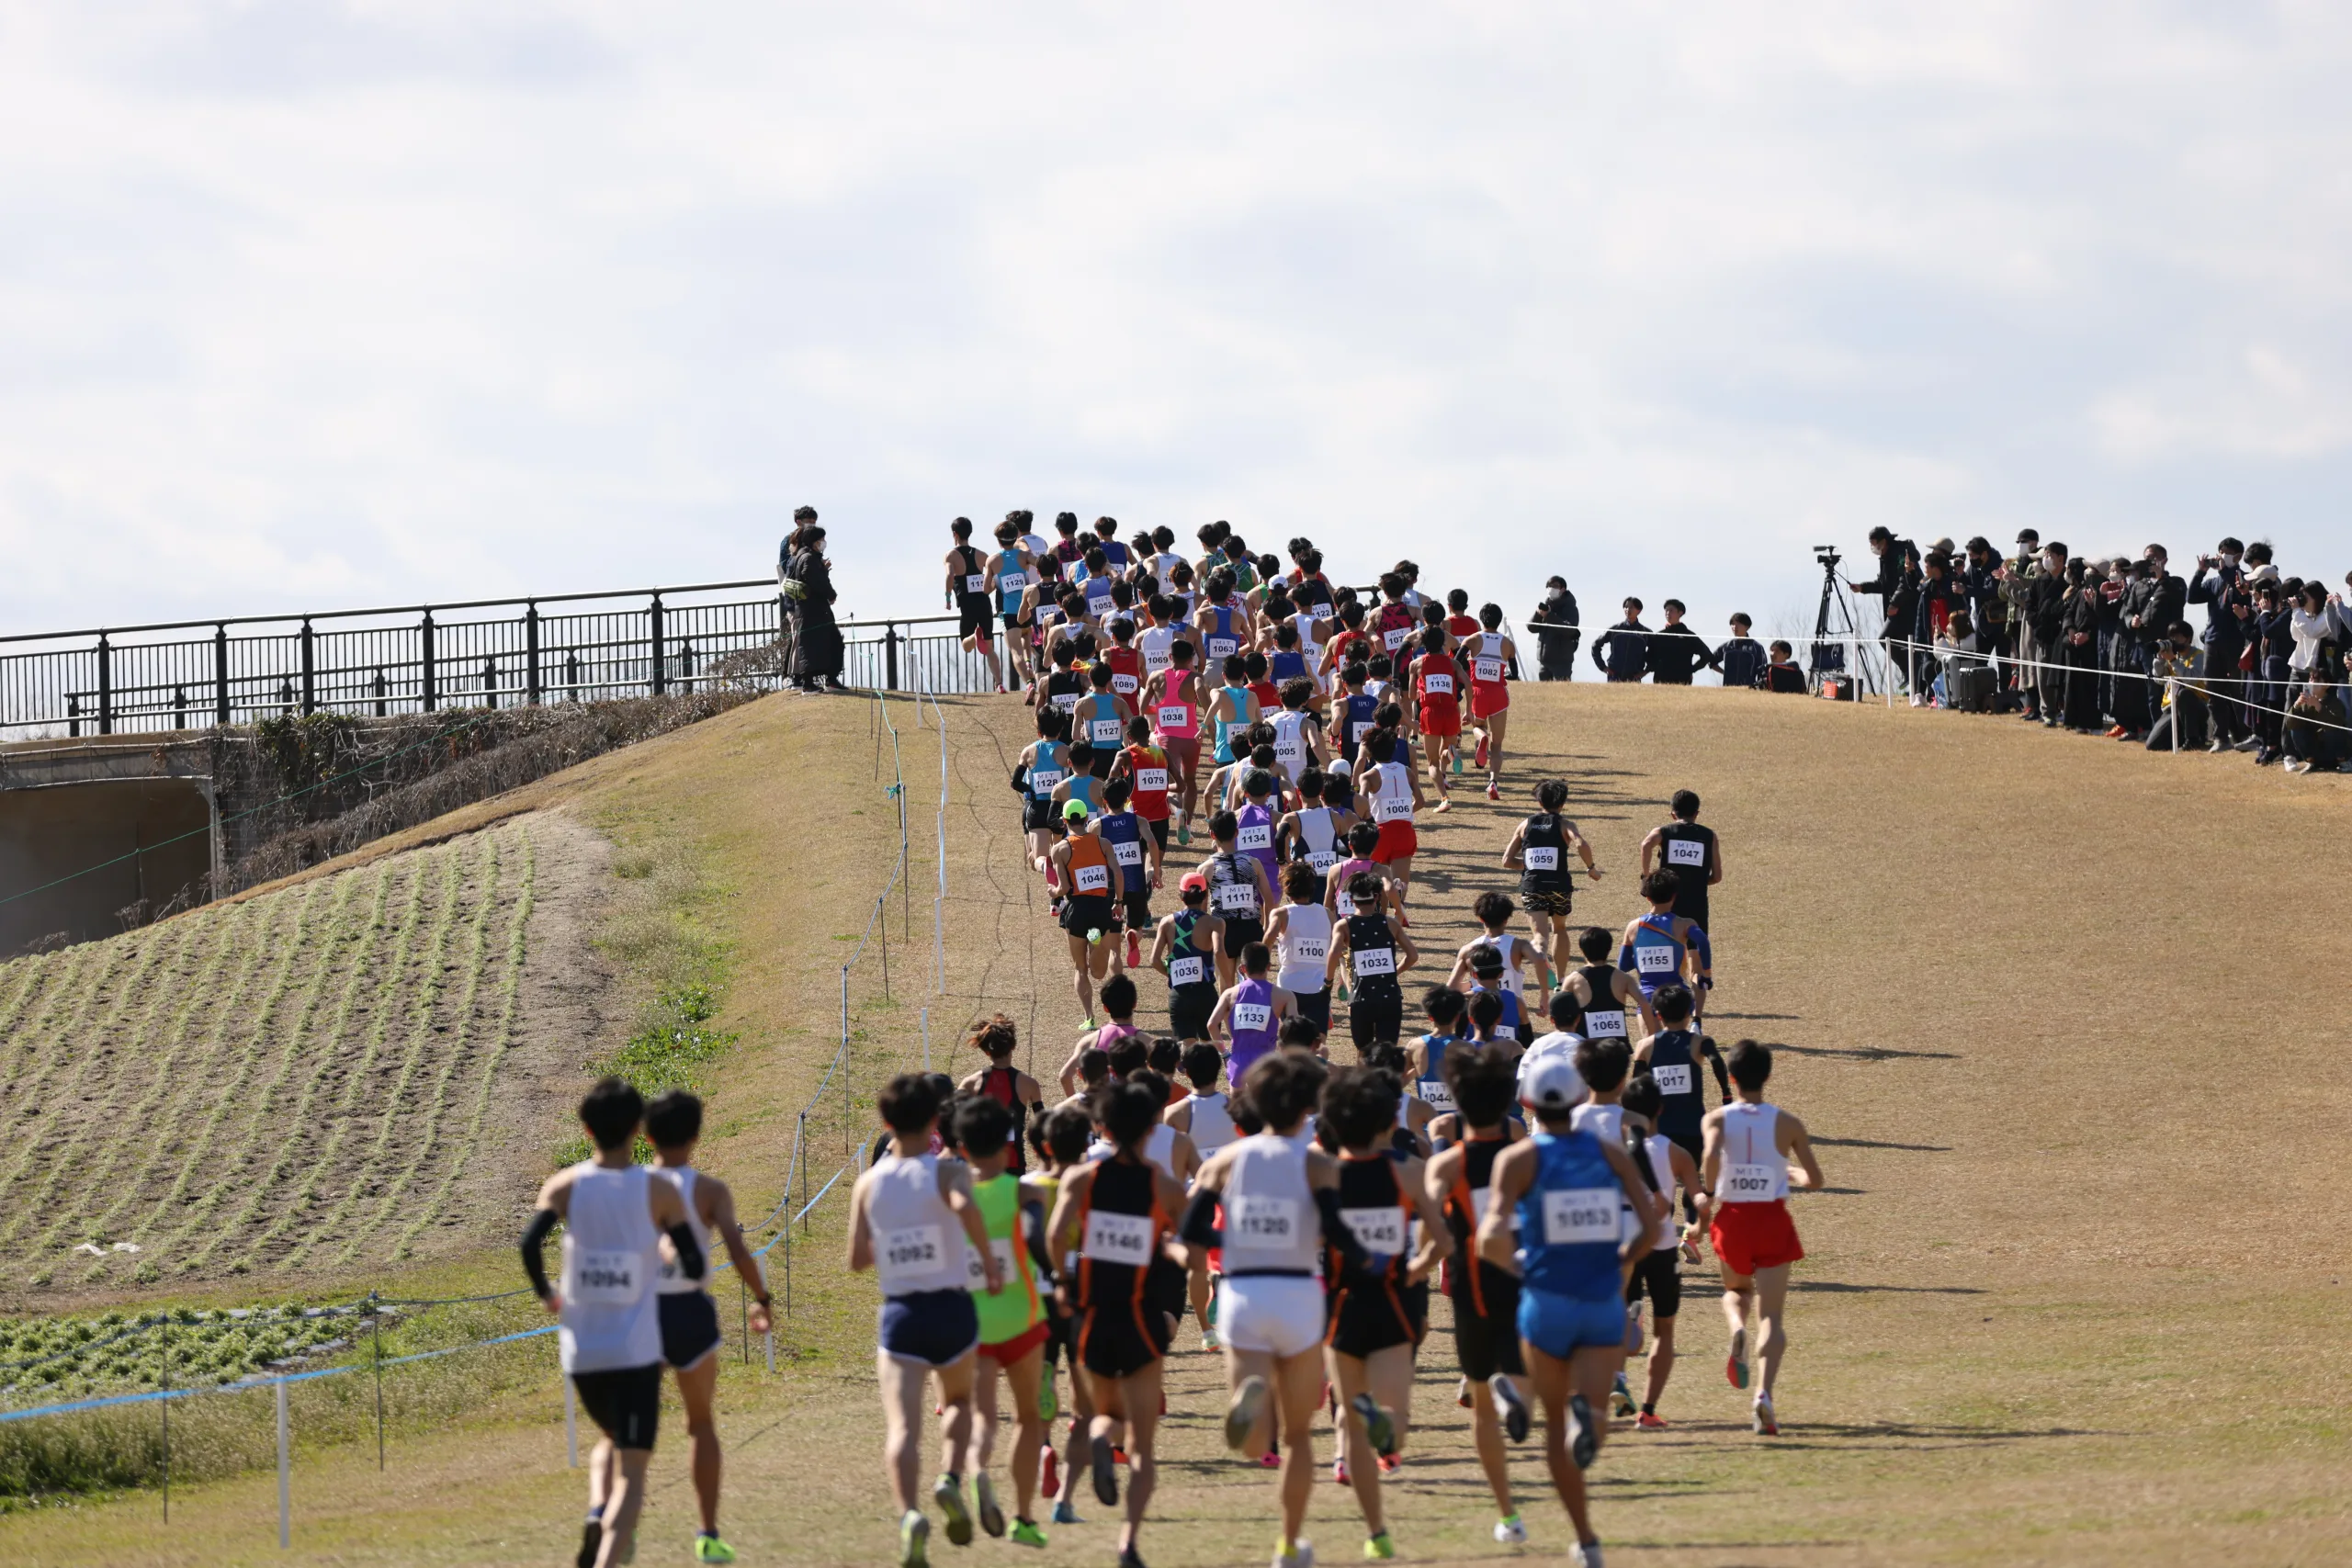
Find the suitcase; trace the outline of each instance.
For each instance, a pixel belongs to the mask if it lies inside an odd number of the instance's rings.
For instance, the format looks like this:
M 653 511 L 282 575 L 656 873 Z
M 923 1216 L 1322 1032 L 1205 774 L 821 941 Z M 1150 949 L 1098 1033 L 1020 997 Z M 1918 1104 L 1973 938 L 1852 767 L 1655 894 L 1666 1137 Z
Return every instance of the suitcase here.
M 1824 677 L 1820 682 L 1818 694 L 1824 698 L 1838 701 L 1851 701 L 1855 699 L 1855 682 L 1850 675 L 1838 674 Z
M 1991 711 L 1997 688 L 1995 672 L 1987 666 L 1947 670 L 1945 680 L 1951 707 L 1960 711 L 1983 712 Z

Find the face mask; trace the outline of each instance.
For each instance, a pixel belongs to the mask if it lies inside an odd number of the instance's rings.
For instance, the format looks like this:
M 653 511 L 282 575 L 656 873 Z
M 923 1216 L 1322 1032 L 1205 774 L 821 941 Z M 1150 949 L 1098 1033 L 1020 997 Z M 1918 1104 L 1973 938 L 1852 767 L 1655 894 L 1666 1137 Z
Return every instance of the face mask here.
M 2220 556 L 2221 562 L 2225 566 L 2234 569 L 2239 563 L 2241 558 L 2238 555 L 2226 553 Z

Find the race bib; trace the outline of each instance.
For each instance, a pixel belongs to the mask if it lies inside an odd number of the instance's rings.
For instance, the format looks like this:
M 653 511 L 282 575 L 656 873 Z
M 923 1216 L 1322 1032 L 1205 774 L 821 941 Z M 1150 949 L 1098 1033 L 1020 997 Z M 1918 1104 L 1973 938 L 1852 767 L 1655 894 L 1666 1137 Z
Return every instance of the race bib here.
M 1351 917 L 1357 913 L 1357 908 L 1351 896 L 1343 890 L 1334 892 L 1334 906 L 1338 915 L 1343 918 Z
M 1008 595 L 1016 595 L 1026 588 L 1028 581 L 1025 572 L 1012 571 L 1001 575 L 999 579 L 1000 591 Z
M 1687 1064 L 1659 1066 L 1653 1064 L 1651 1070 L 1661 1094 L 1680 1095 L 1693 1092 L 1693 1068 Z
M 965 576 L 965 592 L 968 594 L 979 594 L 985 592 L 985 574 L 975 573 Z
M 1502 662 L 1499 659 L 1487 658 L 1477 658 L 1473 660 L 1473 674 L 1476 681 L 1484 683 L 1496 683 L 1501 682 L 1503 673 Z
M 1237 849 L 1243 851 L 1271 851 L 1272 844 L 1272 829 L 1271 825 L 1261 823 L 1240 827 L 1238 831 L 1236 840 Z
M 1079 699 L 1079 693 L 1057 694 L 1051 697 L 1051 703 L 1054 708 L 1066 716 L 1072 714 Z
M 1004 1289 L 1010 1289 L 1019 1279 L 1011 1238 L 992 1238 L 989 1242 L 989 1252 L 996 1259 Z M 967 1241 L 965 1250 L 967 1270 L 967 1288 L 975 1294 L 988 1294 L 982 1255 Z
M 1136 675 L 1114 671 L 1112 682 L 1113 690 L 1121 695 L 1131 696 L 1137 691 L 1139 683 L 1138 679 Z
M 1453 692 L 1453 677 L 1449 673 L 1428 673 L 1423 678 L 1423 689 L 1426 695 L 1452 695 Z
M 1666 863 L 1676 866 L 1690 867 L 1703 867 L 1706 863 L 1706 845 L 1702 841 L 1687 840 L 1672 840 L 1666 842 Z
M 1170 982 L 1172 987 L 1201 983 L 1205 977 L 1206 959 L 1197 955 L 1174 958 L 1170 964 Z
M 1295 762 L 1303 760 L 1306 751 L 1299 734 L 1295 731 L 1286 734 L 1278 734 L 1275 746 L 1277 760 L 1286 762 Z
M 1059 770 L 1048 769 L 1041 771 L 1034 770 L 1030 775 L 1031 792 L 1041 798 L 1047 798 L 1067 775 Z
M 1623 1009 L 1597 1010 L 1587 1008 L 1583 1013 L 1583 1033 L 1589 1038 L 1624 1038 L 1627 1032 L 1626 1016 Z
M 1661 944 L 1638 947 L 1634 950 L 1637 973 L 1646 976 L 1673 975 L 1679 967 L 1679 951 L 1675 947 Z
M 1080 894 L 1106 894 L 1109 887 L 1109 869 L 1106 865 L 1093 864 L 1074 868 L 1074 886 Z
M 1269 1003 L 1237 1003 L 1231 1010 L 1233 1027 L 1236 1032 L 1264 1032 L 1272 1024 L 1272 1010 Z
M 1096 718 L 1090 721 L 1090 733 L 1097 749 L 1116 749 L 1124 728 L 1116 717 L 1106 718 Z
M 1157 709 L 1157 720 L 1163 732 L 1180 730 L 1189 728 L 1191 721 L 1191 708 L 1182 705 L 1163 705 Z
M 1150 1217 L 1106 1213 L 1097 1210 L 1088 1213 L 1082 1250 L 1085 1258 L 1097 1262 L 1137 1268 L 1147 1267 L 1152 1259 L 1154 1227 Z
M 936 1272 L 945 1259 L 942 1228 L 936 1225 L 918 1225 L 888 1232 L 880 1238 L 876 1256 L 876 1269 L 886 1292 L 897 1281 Z
M 1383 823 L 1410 819 L 1414 811 L 1409 796 L 1395 796 L 1382 795 L 1377 800 L 1375 809 L 1376 819 Z
M 1390 1205 L 1378 1208 L 1341 1208 L 1341 1217 L 1360 1245 L 1366 1252 L 1382 1257 L 1396 1257 L 1405 1253 L 1407 1243 L 1406 1215 L 1401 1206 Z
M 1143 861 L 1142 844 L 1138 841 L 1115 841 L 1112 846 L 1114 858 L 1122 866 L 1140 866 Z
M 1384 646 L 1385 650 L 1392 653 L 1403 646 L 1408 637 L 1410 627 L 1399 627 L 1386 631 L 1384 635 Z
M 1310 851 L 1306 857 L 1311 868 L 1320 875 L 1328 874 L 1340 859 L 1336 850 L 1317 852 Z
M 1723 1177 L 1720 1192 L 1725 1201 L 1769 1201 L 1774 1198 L 1782 1172 L 1765 1163 L 1737 1163 L 1727 1166 Z
M 1451 1087 L 1442 1079 L 1436 1077 L 1419 1079 L 1415 1089 L 1420 1099 L 1436 1111 L 1442 1113 L 1454 1111 L 1456 1107 Z
M 1289 1246 L 1299 1236 L 1299 1204 L 1295 1199 L 1257 1195 L 1229 1195 L 1225 1199 L 1227 1245 Z
M 1353 973 L 1359 976 L 1395 974 L 1395 955 L 1393 947 L 1384 946 L 1352 950 Z
M 1324 937 L 1298 935 L 1291 939 L 1291 948 L 1294 963 L 1321 964 L 1326 961 L 1328 953 L 1328 941 Z
M 1220 660 L 1234 654 L 1239 649 L 1238 640 L 1229 637 L 1213 637 L 1207 638 L 1207 657 L 1213 660 Z
M 1170 667 L 1173 661 L 1166 649 L 1146 647 L 1142 649 L 1143 664 L 1146 672 L 1155 674 Z
M 618 1307 L 631 1305 L 643 1295 L 647 1282 L 647 1259 L 637 1251 L 581 1249 L 571 1252 L 566 1294 L 569 1301 L 582 1305 Z
M 1169 787 L 1168 771 L 1164 768 L 1154 767 L 1136 770 L 1135 776 L 1136 790 L 1142 793 L 1164 793 Z
M 1543 1193 L 1544 1241 L 1548 1245 L 1615 1244 L 1621 1237 L 1621 1195 L 1615 1188 L 1594 1188 L 1546 1191 Z
M 1560 869 L 1561 851 L 1555 847 L 1526 847 L 1523 852 L 1525 868 L 1533 872 L 1552 873 Z
M 1254 912 L 1256 905 L 1255 888 L 1246 884 L 1236 882 L 1216 884 L 1215 903 L 1220 911 L 1247 915 Z

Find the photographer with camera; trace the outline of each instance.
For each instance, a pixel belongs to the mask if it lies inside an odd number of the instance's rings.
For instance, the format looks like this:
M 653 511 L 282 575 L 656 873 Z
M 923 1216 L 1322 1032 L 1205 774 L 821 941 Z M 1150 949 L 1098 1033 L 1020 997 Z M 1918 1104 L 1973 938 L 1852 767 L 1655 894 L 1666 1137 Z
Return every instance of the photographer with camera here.
M 1882 625 L 1878 637 L 1894 664 L 1907 670 L 1908 662 L 1896 657 L 1896 644 L 1907 637 L 1918 578 L 1917 549 L 1913 542 L 1897 538 L 1886 525 L 1875 525 L 1868 535 L 1869 545 L 1879 562 L 1877 576 L 1866 582 L 1846 581 L 1849 592 L 1880 595 L 1882 602 Z
M 1577 604 L 1562 577 L 1555 575 L 1547 580 L 1546 593 L 1531 618 L 1529 629 L 1536 632 L 1538 642 L 1538 679 L 1543 682 L 1573 681 L 1576 656 L 1581 637 Z

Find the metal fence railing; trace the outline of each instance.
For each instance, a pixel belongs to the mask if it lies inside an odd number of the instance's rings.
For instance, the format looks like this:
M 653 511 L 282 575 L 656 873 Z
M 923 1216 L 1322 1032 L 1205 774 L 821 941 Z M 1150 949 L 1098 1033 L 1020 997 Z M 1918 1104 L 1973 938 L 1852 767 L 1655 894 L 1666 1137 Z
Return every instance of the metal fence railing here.
M 722 682 L 770 685 L 782 676 L 790 636 L 784 601 L 767 579 L 682 587 L 190 622 L 0 637 L 0 738 L 165 732 L 319 712 L 369 716 L 662 694 Z M 954 615 L 842 622 L 847 684 L 870 688 L 957 694 L 994 689 L 985 662 L 961 649 Z

